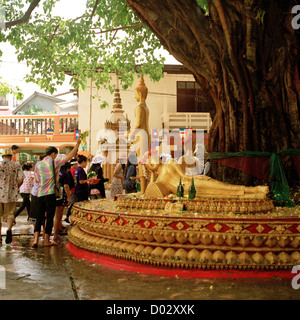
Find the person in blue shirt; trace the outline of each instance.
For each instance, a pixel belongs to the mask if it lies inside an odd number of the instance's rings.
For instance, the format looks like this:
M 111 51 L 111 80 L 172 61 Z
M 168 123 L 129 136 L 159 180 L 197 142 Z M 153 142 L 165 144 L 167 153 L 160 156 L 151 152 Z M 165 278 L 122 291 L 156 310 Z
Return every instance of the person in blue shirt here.
M 88 183 L 90 179 L 87 178 L 87 175 L 84 169 L 86 168 L 87 164 L 87 157 L 83 155 L 79 155 L 78 157 L 78 161 L 79 165 L 76 170 L 75 173 L 75 193 L 79 202 L 86 200 L 88 200 L 89 194 L 89 187 Z
M 136 193 L 137 191 L 137 185 L 136 180 L 139 179 L 136 175 L 137 173 L 136 167 L 137 165 L 137 159 L 136 155 L 131 154 L 130 156 L 129 154 L 128 160 L 125 171 L 125 184 L 124 182 L 125 188 L 125 192 L 126 194 L 131 193 Z
M 71 183 L 70 178 L 68 172 L 70 171 L 71 165 L 68 161 L 61 168 L 59 174 L 59 181 L 60 185 L 63 190 L 62 195 L 62 199 L 58 200 L 56 200 L 56 208 L 54 220 L 54 236 L 53 240 L 56 241 L 58 238 L 58 234 L 65 229 L 62 224 L 62 219 L 65 206 L 66 207 L 68 207 L 71 203 L 71 193 L 70 189 Z

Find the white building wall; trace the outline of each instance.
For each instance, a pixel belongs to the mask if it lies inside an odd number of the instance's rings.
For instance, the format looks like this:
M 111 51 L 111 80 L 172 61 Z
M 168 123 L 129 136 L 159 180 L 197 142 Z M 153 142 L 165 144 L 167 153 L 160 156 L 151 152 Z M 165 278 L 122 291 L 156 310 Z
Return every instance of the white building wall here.
M 85 91 L 79 91 L 78 111 L 79 117 L 79 128 L 82 132 L 87 130 L 90 131 L 90 135 L 87 140 L 88 144 L 88 148 L 94 156 L 97 152 L 98 148 L 98 143 L 96 140 L 97 132 L 104 128 L 105 121 L 110 119 L 113 105 L 113 101 L 114 95 L 108 90 L 103 89 L 97 90 L 94 84 L 91 89 L 90 82 Z M 187 75 L 167 74 L 167 72 L 159 82 L 152 82 L 148 76 L 144 76 L 145 83 L 148 88 L 148 95 L 146 102 L 150 112 L 149 121 L 149 129 L 162 129 L 162 114 L 176 112 L 177 110 L 177 99 L 176 95 L 177 89 L 177 81 L 194 81 L 193 75 Z M 121 89 L 120 93 L 123 109 L 131 122 L 131 128 L 135 127 L 135 110 L 138 105 L 138 103 L 135 98 L 135 89 L 138 85 L 140 79 L 136 77 L 134 81 L 133 86 L 125 91 Z M 109 105 L 107 108 L 103 109 L 100 108 L 101 103 L 98 99 L 100 97 L 102 101 L 107 101 Z M 112 83 L 116 83 L 116 76 L 112 75 Z

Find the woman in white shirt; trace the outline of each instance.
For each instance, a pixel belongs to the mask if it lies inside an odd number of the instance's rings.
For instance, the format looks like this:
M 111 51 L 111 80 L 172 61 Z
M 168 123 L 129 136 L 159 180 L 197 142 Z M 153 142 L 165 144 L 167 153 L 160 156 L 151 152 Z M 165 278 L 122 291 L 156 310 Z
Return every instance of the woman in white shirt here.
M 24 164 L 22 168 L 24 173 L 25 177 L 21 186 L 20 187 L 20 193 L 23 199 L 23 202 L 20 208 L 16 211 L 15 215 L 15 219 L 26 207 L 28 215 L 28 219 L 26 220 L 29 220 L 30 206 L 30 196 L 32 188 L 34 184 L 34 177 L 33 166 L 30 162 L 29 164 Z

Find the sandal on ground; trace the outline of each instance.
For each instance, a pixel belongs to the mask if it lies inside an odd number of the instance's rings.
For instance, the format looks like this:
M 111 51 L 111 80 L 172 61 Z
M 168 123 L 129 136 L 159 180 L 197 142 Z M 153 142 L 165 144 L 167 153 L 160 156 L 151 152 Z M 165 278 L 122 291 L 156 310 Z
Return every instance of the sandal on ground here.
M 10 244 L 12 241 L 12 231 L 11 230 L 7 230 L 6 235 L 6 244 Z

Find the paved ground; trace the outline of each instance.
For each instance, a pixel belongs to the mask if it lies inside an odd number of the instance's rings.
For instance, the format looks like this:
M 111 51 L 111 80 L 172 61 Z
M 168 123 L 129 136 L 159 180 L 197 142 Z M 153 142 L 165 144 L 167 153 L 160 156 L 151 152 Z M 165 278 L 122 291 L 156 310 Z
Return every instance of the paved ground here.
M 67 235 L 61 236 L 58 245 L 54 247 L 31 249 L 33 227 L 26 219 L 26 215 L 22 215 L 17 218 L 17 223 L 13 230 L 13 242 L 9 245 L 5 245 L 5 228 L 2 228 L 3 243 L 0 247 L 0 265 L 6 269 L 0 269 L 0 284 L 4 274 L 5 282 L 5 289 L 0 289 L 0 300 L 114 300 L 198 300 L 221 299 L 229 300 L 244 299 L 252 299 L 263 300 L 267 299 L 286 300 L 300 300 L 300 290 L 294 290 L 291 285 L 291 280 L 277 278 L 267 279 L 197 279 L 171 278 L 127 272 L 120 270 L 113 270 L 74 257 L 64 248 L 67 241 Z

